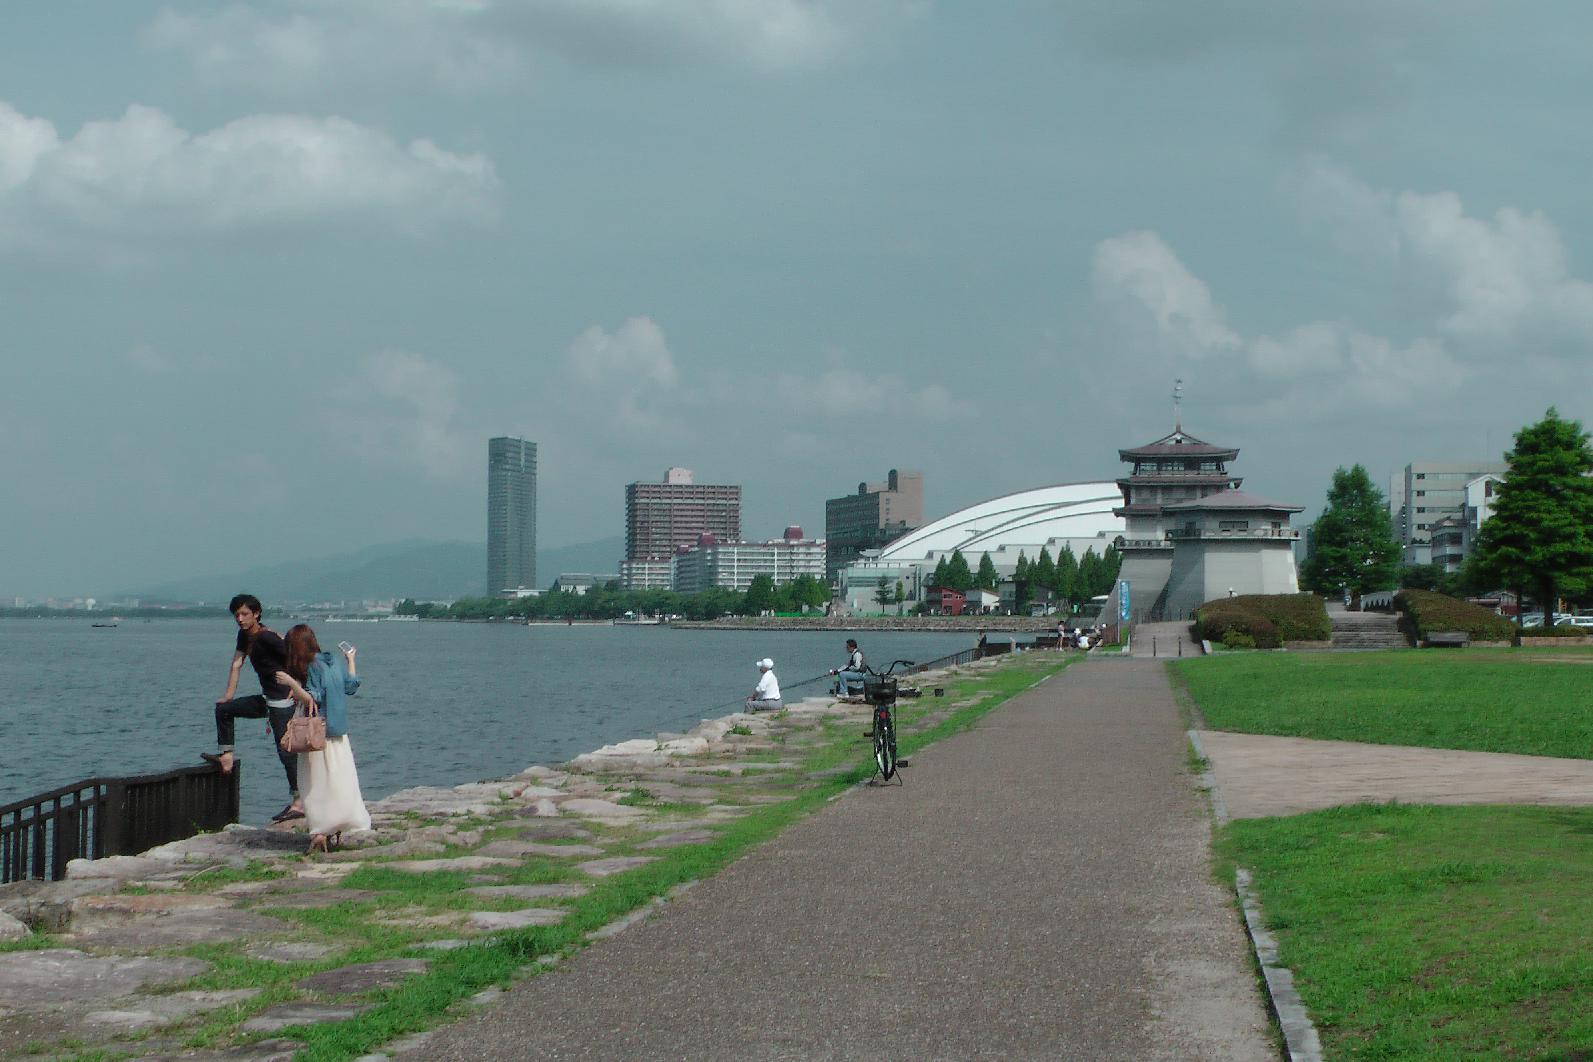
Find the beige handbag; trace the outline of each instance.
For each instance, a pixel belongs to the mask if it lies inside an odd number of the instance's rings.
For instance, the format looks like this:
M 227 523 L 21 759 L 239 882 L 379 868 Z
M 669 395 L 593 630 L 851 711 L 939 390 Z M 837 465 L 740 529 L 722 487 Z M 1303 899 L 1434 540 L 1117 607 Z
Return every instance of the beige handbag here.
M 324 716 L 316 709 L 308 714 L 302 711 L 289 720 L 279 744 L 283 752 L 291 754 L 325 750 L 326 744 L 326 729 Z

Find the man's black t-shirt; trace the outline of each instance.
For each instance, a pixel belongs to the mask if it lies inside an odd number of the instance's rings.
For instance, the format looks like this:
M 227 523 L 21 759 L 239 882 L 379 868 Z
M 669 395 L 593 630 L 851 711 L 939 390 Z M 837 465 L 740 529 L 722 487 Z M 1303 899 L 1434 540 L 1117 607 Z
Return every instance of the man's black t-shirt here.
M 276 680 L 277 671 L 287 671 L 287 652 L 285 644 L 281 636 L 261 626 L 252 639 L 245 630 L 239 629 L 235 650 L 246 654 L 258 677 L 264 697 L 269 700 L 285 700 L 291 696 L 290 688 Z

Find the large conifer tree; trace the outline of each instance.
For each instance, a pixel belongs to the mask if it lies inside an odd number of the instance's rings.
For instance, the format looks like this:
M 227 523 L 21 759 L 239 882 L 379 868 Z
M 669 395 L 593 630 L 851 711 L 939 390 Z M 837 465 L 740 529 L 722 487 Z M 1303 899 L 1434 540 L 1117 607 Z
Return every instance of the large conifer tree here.
M 1517 432 L 1514 449 L 1505 455 L 1510 469 L 1498 490 L 1494 515 L 1481 526 L 1469 570 L 1473 581 L 1488 581 L 1511 588 L 1529 588 L 1536 592 L 1547 625 L 1551 625 L 1559 592 L 1580 592 L 1593 574 L 1593 478 L 1593 450 L 1580 422 L 1563 420 L 1551 406 L 1544 419 Z
M 1327 506 L 1312 527 L 1312 551 L 1301 566 L 1301 581 L 1304 588 L 1324 594 L 1337 594 L 1347 589 L 1357 598 L 1364 593 L 1393 588 L 1396 579 L 1401 548 L 1393 535 L 1391 520 L 1383 494 L 1373 485 L 1364 467 L 1358 464 L 1347 470 L 1341 467 L 1335 471 L 1327 497 Z
M 999 578 L 996 568 L 988 553 L 983 553 L 980 561 L 975 579 L 975 585 L 983 589 L 994 591 L 997 587 Z

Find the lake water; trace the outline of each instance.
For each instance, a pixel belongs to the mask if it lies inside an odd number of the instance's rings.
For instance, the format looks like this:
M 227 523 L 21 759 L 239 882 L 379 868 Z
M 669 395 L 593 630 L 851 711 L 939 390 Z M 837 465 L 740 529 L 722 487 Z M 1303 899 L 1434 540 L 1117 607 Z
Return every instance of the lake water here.
M 727 714 L 756 684 L 755 660 L 769 655 L 784 688 L 845 662 L 844 632 L 687 631 L 645 626 L 532 626 L 430 622 L 322 623 L 316 633 L 325 648 L 345 639 L 357 645 L 362 690 L 350 703 L 350 739 L 368 800 L 414 785 L 450 785 L 513 774 L 532 764 L 561 762 L 610 742 L 691 728 L 701 718 Z M 88 619 L 0 619 L 0 805 L 92 776 L 149 773 L 198 762 L 198 753 L 215 749 L 213 702 L 224 692 L 236 629 L 229 616 L 210 620 L 124 620 L 116 629 L 93 629 Z M 243 821 L 261 822 L 283 805 L 287 786 L 262 720 L 239 720 L 236 745 L 244 761 Z M 857 636 L 871 663 L 882 665 L 897 657 L 923 661 L 971 647 L 966 633 L 865 632 Z M 253 671 L 246 664 L 237 695 L 259 692 Z M 816 682 L 791 691 L 790 701 L 828 688 Z M 271 628 L 283 633 L 293 621 L 271 618 Z

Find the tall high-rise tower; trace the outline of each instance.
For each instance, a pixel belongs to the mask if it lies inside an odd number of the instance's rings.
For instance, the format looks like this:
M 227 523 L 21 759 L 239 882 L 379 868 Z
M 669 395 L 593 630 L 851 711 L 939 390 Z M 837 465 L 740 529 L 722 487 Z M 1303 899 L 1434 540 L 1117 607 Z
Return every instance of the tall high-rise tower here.
M 487 554 L 487 594 L 496 595 L 507 590 L 536 587 L 536 510 L 537 448 L 535 443 L 516 437 L 496 437 L 489 440 L 488 455 Z

